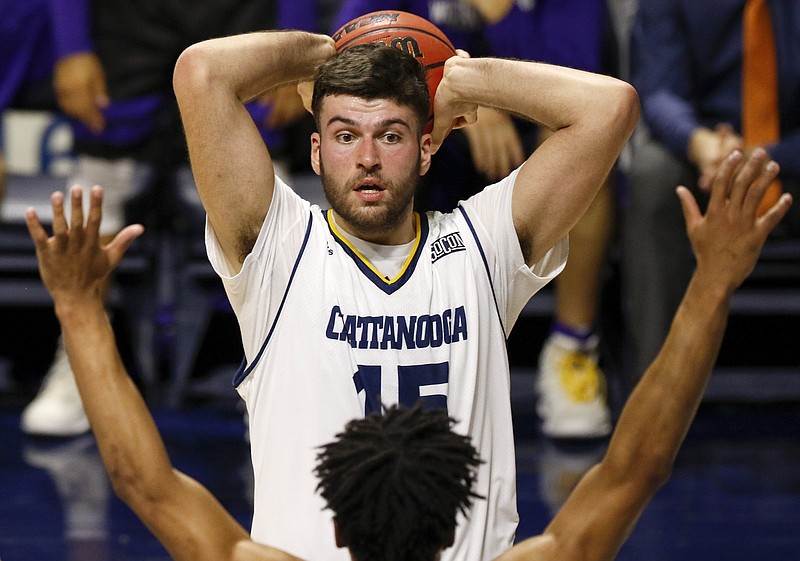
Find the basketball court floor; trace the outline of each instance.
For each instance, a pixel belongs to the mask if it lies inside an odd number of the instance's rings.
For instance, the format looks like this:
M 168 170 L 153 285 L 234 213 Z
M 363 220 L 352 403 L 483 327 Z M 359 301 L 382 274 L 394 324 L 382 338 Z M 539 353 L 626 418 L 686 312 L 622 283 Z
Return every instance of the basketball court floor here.
M 617 559 L 624 560 L 794 561 L 800 559 L 800 406 L 704 405 L 676 464 L 671 480 L 656 496 Z M 20 403 L 5 403 L 0 411 L 0 560 L 11 561 L 159 561 L 169 559 L 165 551 L 110 489 L 92 435 L 60 440 L 37 439 L 22 434 L 19 428 Z M 177 411 L 156 411 L 156 418 L 175 466 L 205 483 L 246 528 L 251 514 L 252 478 L 241 412 L 230 402 L 225 406 L 189 406 Z M 540 532 L 576 480 L 602 454 L 605 442 L 555 442 L 540 437 L 535 416 L 523 406 L 516 416 L 518 455 L 519 539 Z

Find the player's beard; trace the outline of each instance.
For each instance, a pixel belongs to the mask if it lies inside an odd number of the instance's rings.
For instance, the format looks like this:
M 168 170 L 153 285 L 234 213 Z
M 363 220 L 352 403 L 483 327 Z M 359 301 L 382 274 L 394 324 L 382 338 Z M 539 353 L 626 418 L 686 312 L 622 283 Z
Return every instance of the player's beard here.
M 320 173 L 325 195 L 335 213 L 347 222 L 359 235 L 372 234 L 383 235 L 403 222 L 410 213 L 419 178 L 421 156 L 418 156 L 416 165 L 411 167 L 408 174 L 397 182 L 386 179 L 379 173 L 370 174 L 366 173 L 348 181 L 345 185 L 338 184 L 326 173 L 322 159 L 320 159 Z M 367 203 L 356 199 L 351 195 L 356 184 L 367 177 L 376 178 L 387 194 L 379 203 Z

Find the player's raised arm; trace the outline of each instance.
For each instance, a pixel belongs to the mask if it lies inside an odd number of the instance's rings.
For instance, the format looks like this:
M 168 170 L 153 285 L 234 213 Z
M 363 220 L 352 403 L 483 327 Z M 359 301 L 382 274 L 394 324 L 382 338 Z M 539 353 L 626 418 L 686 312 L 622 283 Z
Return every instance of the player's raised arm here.
M 203 41 L 188 48 L 179 57 L 174 70 L 173 85 L 180 109 L 187 140 L 192 168 L 200 196 L 212 226 L 232 267 L 237 270 L 252 247 L 271 202 L 274 184 L 273 166 L 268 152 L 244 104 L 257 95 L 311 78 L 316 68 L 334 53 L 333 41 L 330 37 L 298 31 L 274 31 L 253 33 Z
M 585 475 L 542 535 L 524 542 L 501 557 L 501 561 L 544 560 L 577 561 L 601 561 L 613 559 L 635 525 L 641 513 L 660 486 L 668 479 L 676 456 L 697 410 L 717 356 L 726 325 L 731 295 L 753 269 L 767 236 L 789 209 L 791 197 L 785 194 L 764 217 L 757 217 L 758 203 L 779 169 L 774 162 L 764 165 L 766 153 L 760 149 L 742 165 L 740 152 L 735 152 L 724 161 L 715 180 L 707 213 L 703 216 L 687 188 L 679 188 L 687 229 L 697 261 L 697 267 L 661 351 L 646 372 L 626 403 L 604 459 Z
M 486 58 L 453 57 L 446 62 L 443 77 L 435 97 L 433 145 L 438 148 L 453 121 L 464 115 L 474 114 L 475 105 L 493 107 L 533 121 L 555 131 L 527 160 L 516 180 L 513 197 L 514 224 L 527 262 L 533 264 L 574 226 L 587 209 L 633 130 L 638 118 L 638 98 L 631 85 L 610 77 L 536 62 Z
M 52 196 L 53 217 L 53 236 L 48 236 L 33 209 L 26 214 L 27 227 L 35 244 L 42 280 L 53 298 L 57 316 L 61 325 L 68 357 L 107 472 L 117 495 L 129 505 L 177 561 L 265 560 L 290 561 L 294 558 L 280 551 L 252 543 L 248 534 L 201 484 L 173 468 L 162 440 L 144 401 L 127 372 L 118 352 L 113 332 L 105 311 L 101 288 L 105 279 L 118 264 L 128 246 L 143 230 L 140 225 L 128 226 L 107 246 L 100 246 L 98 231 L 101 215 L 102 190 L 96 186 L 92 191 L 88 220 L 84 223 L 80 187 L 71 190 L 71 220 L 66 221 L 63 194 L 57 193 Z

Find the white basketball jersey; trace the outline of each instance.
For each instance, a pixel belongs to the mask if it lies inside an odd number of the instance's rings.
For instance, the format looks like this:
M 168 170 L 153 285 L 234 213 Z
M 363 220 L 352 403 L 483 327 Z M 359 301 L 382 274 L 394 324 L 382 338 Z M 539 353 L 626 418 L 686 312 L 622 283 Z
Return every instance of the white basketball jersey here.
M 487 499 L 476 501 L 467 520 L 460 519 L 454 546 L 444 551 L 443 560 L 491 560 L 512 545 L 517 523 L 514 450 L 506 337 L 528 299 L 562 270 L 567 257 L 567 239 L 558 243 L 533 270 L 525 265 L 511 218 L 511 193 L 516 173 L 468 200 L 452 213 L 417 216 L 416 243 L 398 276 L 386 280 L 338 232 L 328 213 L 302 199 L 277 178 L 271 207 L 255 245 L 238 275 L 229 276 L 230 269 L 209 226 L 207 233 L 208 256 L 223 281 L 240 325 L 246 359 L 234 383 L 247 404 L 255 480 L 253 539 L 311 561 L 349 558 L 346 550 L 335 547 L 331 515 L 316 492 L 317 481 L 313 473 L 319 445 L 332 441 L 348 421 L 392 403 L 410 406 L 422 398 L 431 407 L 444 407 L 457 421 L 456 430 L 470 436 L 485 463 L 479 469 L 476 491 Z

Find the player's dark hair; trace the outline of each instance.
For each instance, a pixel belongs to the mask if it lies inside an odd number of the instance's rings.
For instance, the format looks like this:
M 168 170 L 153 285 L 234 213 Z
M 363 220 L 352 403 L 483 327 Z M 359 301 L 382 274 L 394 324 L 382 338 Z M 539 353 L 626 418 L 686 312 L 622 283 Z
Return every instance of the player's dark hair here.
M 477 466 L 482 463 L 468 437 L 452 432 L 454 420 L 441 410 L 424 410 L 419 406 L 409 409 L 392 406 L 382 415 L 375 414 L 349 422 L 337 440 L 321 447 L 315 472 L 319 479 L 318 490 L 334 514 L 341 537 L 357 561 L 433 561 L 439 551 L 452 545 L 458 511 L 466 514 L 474 498 L 483 498 L 473 492 Z
M 369 43 L 350 47 L 330 58 L 317 70 L 312 101 L 312 110 L 319 130 L 319 116 L 324 98 L 333 95 L 349 95 L 369 100 L 380 99 L 387 99 L 411 108 L 418 117 L 420 135 L 428 119 L 430 108 L 430 100 L 424 67 L 412 56 L 397 48 L 390 47 L 382 43 Z

